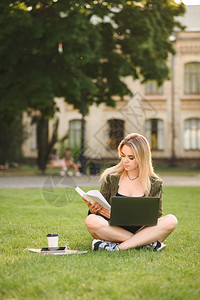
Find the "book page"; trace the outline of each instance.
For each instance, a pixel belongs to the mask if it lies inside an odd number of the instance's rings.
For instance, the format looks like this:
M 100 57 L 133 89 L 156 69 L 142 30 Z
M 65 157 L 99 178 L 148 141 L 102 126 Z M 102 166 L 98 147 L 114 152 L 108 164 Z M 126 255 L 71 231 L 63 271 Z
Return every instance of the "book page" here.
M 110 205 L 100 192 L 97 190 L 91 190 L 87 192 L 86 195 L 93 196 L 98 198 L 104 202 L 104 203 L 110 207 Z
M 85 193 L 83 190 L 78 187 L 75 188 L 75 189 L 83 198 L 83 196 Z
M 99 203 L 101 206 L 110 211 L 111 207 L 110 205 L 100 192 L 97 190 L 91 190 L 85 193 L 85 192 L 78 187 L 75 188 L 75 189 L 81 196 L 83 198 L 93 204 L 95 201 Z

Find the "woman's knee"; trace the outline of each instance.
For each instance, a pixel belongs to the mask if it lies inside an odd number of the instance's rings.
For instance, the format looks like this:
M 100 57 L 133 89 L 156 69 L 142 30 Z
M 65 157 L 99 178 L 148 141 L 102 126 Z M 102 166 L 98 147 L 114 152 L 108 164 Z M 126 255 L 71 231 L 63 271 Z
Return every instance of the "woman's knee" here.
M 171 214 L 169 214 L 165 216 L 164 219 L 164 224 L 163 224 L 166 230 L 171 231 L 173 231 L 176 227 L 178 223 L 178 222 L 177 218 L 173 215 Z
M 85 221 L 86 227 L 92 229 L 96 229 L 100 226 L 100 222 L 98 216 L 94 215 L 96 214 L 91 214 L 89 215 L 88 215 Z

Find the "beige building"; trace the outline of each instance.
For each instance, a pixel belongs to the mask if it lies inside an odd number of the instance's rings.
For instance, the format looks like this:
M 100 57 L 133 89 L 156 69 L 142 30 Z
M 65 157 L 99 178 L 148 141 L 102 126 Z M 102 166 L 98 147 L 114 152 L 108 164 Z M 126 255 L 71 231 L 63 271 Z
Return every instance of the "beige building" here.
M 180 21 L 187 26 L 185 32 L 176 32 L 172 38 L 176 52 L 175 56 L 169 56 L 168 63 L 171 73 L 169 81 L 165 81 L 162 87 L 158 88 L 155 82 L 149 82 L 143 86 L 139 81 L 134 81 L 130 78 L 124 79 L 134 94 L 132 98 L 125 101 L 116 101 L 116 108 L 108 107 L 102 104 L 98 108 L 95 104 L 91 106 L 88 114 L 85 118 L 85 156 L 98 160 L 107 159 L 117 159 L 116 147 L 121 139 L 127 134 L 133 132 L 137 132 L 146 136 L 150 143 L 152 149 L 153 159 L 169 163 L 174 161 L 179 164 L 187 163 L 200 165 L 200 17 L 200 6 L 187 6 L 186 14 Z M 70 105 L 66 104 L 63 99 L 55 99 L 60 110 L 56 115 L 60 121 L 58 130 L 58 134 L 60 138 L 68 134 L 68 145 L 73 148 L 81 145 L 81 114 Z M 30 137 L 25 143 L 23 147 L 25 157 L 36 157 L 36 130 L 35 125 L 31 125 L 29 119 L 25 118 L 27 123 L 30 128 Z M 50 123 L 50 132 L 52 132 L 53 120 Z

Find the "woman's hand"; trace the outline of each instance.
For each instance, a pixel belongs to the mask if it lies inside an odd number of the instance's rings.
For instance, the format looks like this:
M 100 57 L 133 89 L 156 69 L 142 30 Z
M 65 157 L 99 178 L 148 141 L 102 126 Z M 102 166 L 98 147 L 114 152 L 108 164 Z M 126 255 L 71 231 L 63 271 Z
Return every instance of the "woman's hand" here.
M 82 198 L 86 203 L 88 205 L 89 209 L 92 214 L 97 214 L 97 212 L 109 219 L 110 219 L 110 211 L 109 211 L 101 206 L 98 202 L 95 202 L 92 204 L 88 201 L 83 198 Z
M 102 215 L 106 217 L 108 219 L 110 219 L 110 211 L 109 211 L 106 209 L 102 207 L 101 208 L 98 212 Z
M 103 207 L 97 202 L 95 202 L 92 204 L 88 201 L 83 198 L 82 198 L 86 203 L 89 208 L 90 212 L 93 214 L 97 214 L 97 212 Z

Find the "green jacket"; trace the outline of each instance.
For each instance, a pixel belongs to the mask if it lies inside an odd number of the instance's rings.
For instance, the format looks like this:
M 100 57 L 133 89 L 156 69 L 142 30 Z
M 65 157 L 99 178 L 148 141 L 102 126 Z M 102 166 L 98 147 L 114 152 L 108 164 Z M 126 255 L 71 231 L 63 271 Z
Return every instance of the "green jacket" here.
M 112 196 L 114 196 L 117 194 L 119 186 L 119 182 L 120 176 L 111 175 L 107 175 L 107 180 L 102 182 L 101 186 L 100 191 L 107 201 L 112 205 Z M 160 199 L 159 218 L 162 214 L 162 181 L 160 178 L 152 177 L 150 178 L 151 184 L 151 188 L 150 192 L 148 196 L 153 197 L 159 197 Z

